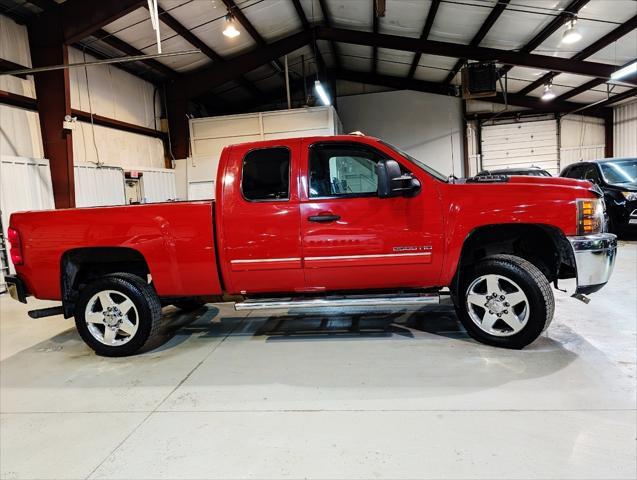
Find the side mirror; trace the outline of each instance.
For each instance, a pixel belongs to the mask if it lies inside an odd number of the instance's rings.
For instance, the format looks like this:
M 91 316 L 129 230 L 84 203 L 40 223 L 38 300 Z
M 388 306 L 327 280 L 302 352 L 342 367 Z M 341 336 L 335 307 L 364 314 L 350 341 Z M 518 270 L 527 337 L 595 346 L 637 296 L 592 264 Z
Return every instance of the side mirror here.
M 380 161 L 376 165 L 376 171 L 378 179 L 378 196 L 381 198 L 386 198 L 400 196 L 412 196 L 418 193 L 421 188 L 420 182 L 409 173 L 403 174 L 399 164 L 394 160 L 389 159 Z

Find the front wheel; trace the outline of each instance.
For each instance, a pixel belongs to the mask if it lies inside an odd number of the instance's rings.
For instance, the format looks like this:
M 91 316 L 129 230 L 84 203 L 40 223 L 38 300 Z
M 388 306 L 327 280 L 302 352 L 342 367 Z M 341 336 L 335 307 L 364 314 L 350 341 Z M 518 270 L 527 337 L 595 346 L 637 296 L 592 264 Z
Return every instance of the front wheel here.
M 511 255 L 495 255 L 486 258 L 462 273 L 458 303 L 456 309 L 460 319 L 468 333 L 475 339 L 486 344 L 506 348 L 521 349 L 535 340 L 552 321 L 554 310 L 554 298 L 549 282 L 541 271 L 531 263 L 519 257 Z
M 126 273 L 115 273 L 95 280 L 82 289 L 75 311 L 75 320 L 78 331 L 84 342 L 99 355 L 115 357 L 132 355 L 151 344 L 158 337 L 161 317 L 161 303 L 153 287 L 139 277 Z

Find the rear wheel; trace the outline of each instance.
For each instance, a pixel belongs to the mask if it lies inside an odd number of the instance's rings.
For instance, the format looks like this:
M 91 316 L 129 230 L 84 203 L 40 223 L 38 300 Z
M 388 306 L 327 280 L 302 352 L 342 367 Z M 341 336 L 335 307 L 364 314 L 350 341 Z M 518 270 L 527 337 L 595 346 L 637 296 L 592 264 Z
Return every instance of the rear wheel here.
M 161 306 L 160 301 L 154 289 L 139 277 L 126 273 L 118 273 L 105 276 L 92 282 L 81 291 L 75 312 L 76 326 L 81 337 L 97 354 L 105 356 L 128 356 L 136 353 L 151 343 L 158 336 L 161 316 Z
M 527 260 L 511 255 L 496 255 L 486 258 L 463 273 L 457 311 L 460 319 L 468 333 L 477 340 L 483 343 L 499 347 L 520 349 L 534 341 L 551 322 L 554 311 L 554 298 L 549 282 L 541 271 Z

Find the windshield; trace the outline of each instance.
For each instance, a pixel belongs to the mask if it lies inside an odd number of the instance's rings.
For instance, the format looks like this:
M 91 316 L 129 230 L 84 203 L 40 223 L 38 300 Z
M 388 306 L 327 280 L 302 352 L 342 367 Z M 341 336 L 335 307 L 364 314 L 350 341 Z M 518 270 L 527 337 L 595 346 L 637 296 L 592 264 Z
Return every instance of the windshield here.
M 380 143 L 391 149 L 402 156 L 406 158 L 413 163 L 440 181 L 447 182 L 448 177 L 439 172 L 427 165 L 421 161 L 413 157 L 399 148 L 384 141 L 380 140 Z
M 604 177 L 607 182 L 612 184 L 625 183 L 637 183 L 637 159 L 633 158 L 601 163 L 602 172 Z

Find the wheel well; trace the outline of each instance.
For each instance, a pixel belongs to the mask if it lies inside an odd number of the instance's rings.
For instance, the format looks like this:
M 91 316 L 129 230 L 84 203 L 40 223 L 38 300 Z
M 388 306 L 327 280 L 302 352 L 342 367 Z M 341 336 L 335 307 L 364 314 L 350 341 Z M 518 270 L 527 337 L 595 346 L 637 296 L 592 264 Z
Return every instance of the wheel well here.
M 503 224 L 480 227 L 472 231 L 465 240 L 462 250 L 455 279 L 459 281 L 459 275 L 463 268 L 476 263 L 485 257 L 498 254 L 512 254 L 525 259 L 536 266 L 545 275 L 550 283 L 560 278 L 571 278 L 575 276 L 575 263 L 570 245 L 562 231 L 557 228 L 545 225 L 525 224 Z
M 94 247 L 76 249 L 65 252 L 61 261 L 61 280 L 62 298 L 66 316 L 71 316 L 80 291 L 84 286 L 93 280 L 108 274 L 119 272 L 125 272 L 138 276 L 146 281 L 150 272 L 146 261 L 141 253 L 133 249 L 124 247 Z

